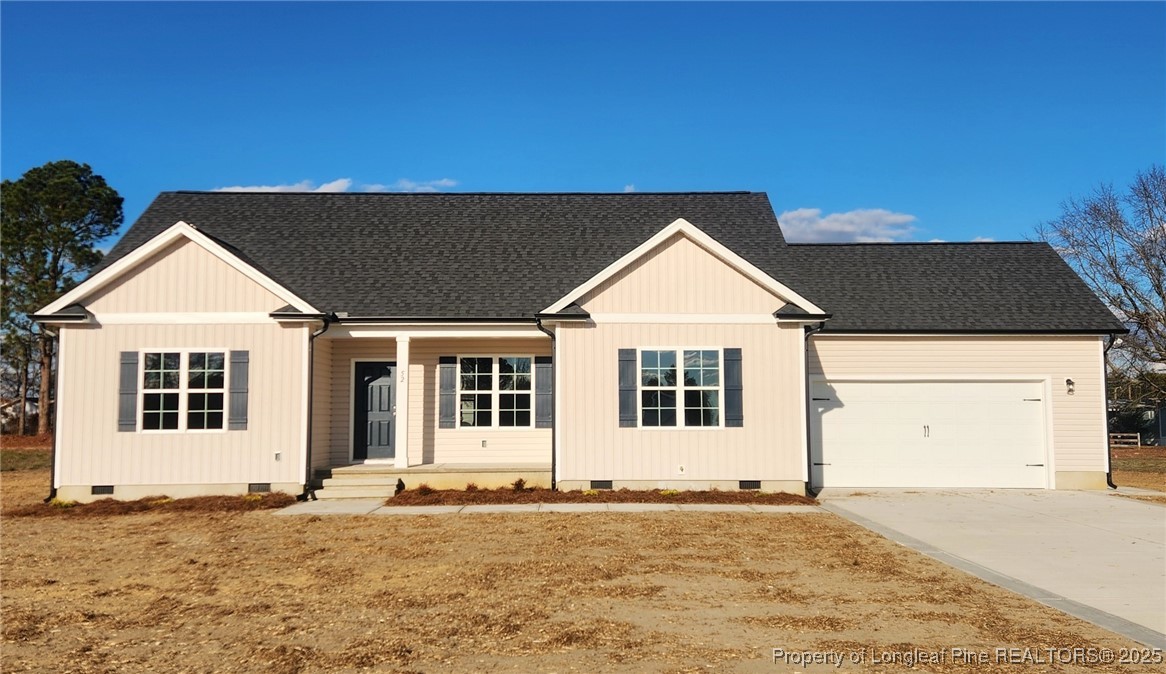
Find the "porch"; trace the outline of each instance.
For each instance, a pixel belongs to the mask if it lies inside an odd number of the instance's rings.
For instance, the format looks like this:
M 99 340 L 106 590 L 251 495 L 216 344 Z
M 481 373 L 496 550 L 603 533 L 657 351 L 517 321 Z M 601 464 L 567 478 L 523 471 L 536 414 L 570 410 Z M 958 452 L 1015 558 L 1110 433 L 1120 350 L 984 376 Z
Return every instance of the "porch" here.
M 527 486 L 549 488 L 551 484 L 551 464 L 547 463 L 458 463 L 424 464 L 400 468 L 390 464 L 366 463 L 316 470 L 314 484 L 317 498 L 324 499 L 391 497 L 400 479 L 409 490 L 423 484 L 436 489 L 462 489 L 470 483 L 484 489 L 507 487 L 522 478 Z

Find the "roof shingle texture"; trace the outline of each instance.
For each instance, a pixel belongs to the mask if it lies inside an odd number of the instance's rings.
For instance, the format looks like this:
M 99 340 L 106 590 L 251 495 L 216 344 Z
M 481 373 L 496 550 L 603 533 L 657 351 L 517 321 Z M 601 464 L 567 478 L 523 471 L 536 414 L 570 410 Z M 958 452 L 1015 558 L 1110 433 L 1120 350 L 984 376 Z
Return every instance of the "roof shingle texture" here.
M 105 267 L 180 220 L 197 227 L 323 312 L 347 312 L 352 316 L 450 318 L 531 318 L 677 219 L 684 218 L 762 270 L 833 314 L 827 331 L 1097 331 L 1121 329 L 1117 320 L 1047 244 L 910 244 L 786 245 L 767 195 L 763 193 L 499 194 L 361 194 L 169 192 L 160 194 L 102 262 Z

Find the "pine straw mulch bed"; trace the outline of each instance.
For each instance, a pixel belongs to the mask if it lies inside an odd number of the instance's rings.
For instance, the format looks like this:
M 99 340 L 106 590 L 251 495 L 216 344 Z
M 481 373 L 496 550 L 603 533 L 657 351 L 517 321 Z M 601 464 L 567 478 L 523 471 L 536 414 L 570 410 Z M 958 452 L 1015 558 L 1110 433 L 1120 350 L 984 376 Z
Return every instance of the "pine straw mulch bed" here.
M 131 501 L 104 499 L 85 504 L 57 501 L 29 504 L 5 510 L 3 515 L 15 517 L 98 517 L 144 513 L 209 513 L 244 512 L 282 508 L 294 504 L 296 498 L 283 492 L 240 496 L 209 496 L 174 499 L 162 496 L 147 497 Z
M 627 490 L 554 491 L 542 488 L 508 487 L 493 489 L 437 490 L 422 485 L 415 489 L 407 490 L 387 500 L 385 504 L 394 506 L 534 504 L 543 503 L 644 503 L 689 504 L 800 505 L 816 505 L 817 501 L 808 497 L 783 492 L 731 491 Z
M 53 435 L 49 433 L 40 435 L 27 435 L 5 434 L 0 437 L 0 447 L 5 449 L 14 448 L 27 448 L 50 449 L 53 444 Z

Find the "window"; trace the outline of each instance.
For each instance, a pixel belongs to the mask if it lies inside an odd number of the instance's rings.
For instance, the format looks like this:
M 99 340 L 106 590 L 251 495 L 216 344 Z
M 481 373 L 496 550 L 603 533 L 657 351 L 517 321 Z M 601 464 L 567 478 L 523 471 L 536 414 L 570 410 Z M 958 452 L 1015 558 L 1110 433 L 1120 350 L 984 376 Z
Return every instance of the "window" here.
M 504 356 L 499 358 L 485 357 L 460 357 L 459 362 L 458 394 L 459 414 L 459 427 L 530 427 L 532 423 L 533 358 L 525 356 Z
M 226 360 L 224 351 L 198 351 L 194 352 L 146 352 L 143 357 L 142 430 L 223 430 L 226 392 Z
M 640 385 L 641 425 L 645 427 L 720 427 L 721 358 L 719 349 L 687 349 L 682 350 L 642 350 L 640 354 Z M 678 368 L 682 376 L 678 377 Z

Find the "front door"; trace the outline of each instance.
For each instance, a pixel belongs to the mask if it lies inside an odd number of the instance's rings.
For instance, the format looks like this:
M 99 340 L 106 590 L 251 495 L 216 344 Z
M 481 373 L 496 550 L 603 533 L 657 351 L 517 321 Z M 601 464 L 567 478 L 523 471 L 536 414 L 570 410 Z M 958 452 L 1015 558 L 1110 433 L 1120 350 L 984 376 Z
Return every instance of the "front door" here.
M 362 461 L 394 458 L 395 414 L 395 364 L 390 362 L 358 362 L 355 366 L 354 399 L 353 450 L 353 461 Z

